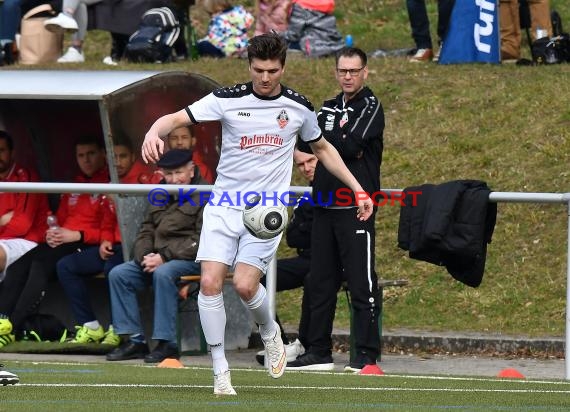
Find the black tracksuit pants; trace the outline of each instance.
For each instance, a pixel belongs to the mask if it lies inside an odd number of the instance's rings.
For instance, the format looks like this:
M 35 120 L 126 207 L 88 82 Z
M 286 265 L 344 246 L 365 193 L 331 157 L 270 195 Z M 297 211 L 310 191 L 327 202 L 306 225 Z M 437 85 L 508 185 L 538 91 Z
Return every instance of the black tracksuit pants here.
M 309 257 L 301 256 L 286 258 L 277 260 L 277 269 L 276 292 L 295 289 L 301 287 L 305 287 L 302 300 L 301 315 L 299 326 L 299 339 L 305 348 L 308 348 L 306 338 L 309 319 L 309 312 L 310 308 L 307 299 L 307 289 L 306 284 L 308 280 L 311 261 Z M 289 341 L 277 314 L 276 319 L 279 325 L 284 343 L 288 345 Z M 261 277 L 261 282 L 265 287 L 266 281 L 266 276 Z
M 320 356 L 329 356 L 332 352 L 332 330 L 336 307 L 337 297 L 342 281 L 346 280 L 351 297 L 354 314 L 353 322 L 356 348 L 355 356 L 363 356 L 375 361 L 379 355 L 380 345 L 378 322 L 380 307 L 377 277 L 375 270 L 375 243 L 374 214 L 367 220 L 363 222 L 357 219 L 355 208 L 345 209 L 331 209 L 316 207 L 314 211 L 314 218 L 312 228 L 312 249 L 311 272 L 307 299 L 310 304 L 310 317 L 308 335 L 309 351 Z

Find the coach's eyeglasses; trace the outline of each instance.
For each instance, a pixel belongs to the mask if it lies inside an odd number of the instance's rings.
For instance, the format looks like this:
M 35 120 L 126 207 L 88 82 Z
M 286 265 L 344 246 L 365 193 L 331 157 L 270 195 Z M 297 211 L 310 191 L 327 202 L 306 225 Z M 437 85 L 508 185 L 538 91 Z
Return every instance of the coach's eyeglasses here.
M 337 68 L 336 70 L 339 75 L 342 76 L 346 76 L 346 75 L 348 72 L 351 76 L 352 77 L 359 75 L 362 70 L 363 70 L 365 66 L 364 66 L 360 68 L 350 69 L 341 69 Z

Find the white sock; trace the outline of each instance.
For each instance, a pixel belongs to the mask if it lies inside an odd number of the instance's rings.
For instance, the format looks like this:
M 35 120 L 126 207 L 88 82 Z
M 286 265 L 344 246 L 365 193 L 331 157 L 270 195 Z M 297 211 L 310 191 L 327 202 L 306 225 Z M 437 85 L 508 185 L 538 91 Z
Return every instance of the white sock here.
M 99 322 L 97 320 L 93 320 L 95 321 L 92 321 L 84 323 L 85 324 L 83 325 L 92 330 L 97 330 L 100 326 Z
M 274 337 L 277 331 L 277 323 L 271 318 L 269 308 L 269 303 L 265 287 L 260 284 L 258 290 L 252 299 L 248 302 L 242 301 L 248 308 L 252 314 L 254 320 L 259 326 L 259 331 L 261 336 L 264 341 L 268 341 Z
M 229 366 L 225 356 L 224 339 L 226 320 L 226 315 L 222 293 L 212 296 L 203 295 L 201 290 L 198 295 L 198 305 L 201 324 L 206 341 L 210 347 L 213 365 L 214 374 L 217 375 L 228 370 Z

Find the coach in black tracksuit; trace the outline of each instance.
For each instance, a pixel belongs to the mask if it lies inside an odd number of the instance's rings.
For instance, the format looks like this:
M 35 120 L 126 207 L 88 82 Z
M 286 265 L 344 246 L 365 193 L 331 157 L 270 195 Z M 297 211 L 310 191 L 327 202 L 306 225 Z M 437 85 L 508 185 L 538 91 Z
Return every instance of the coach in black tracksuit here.
M 329 370 L 333 368 L 331 336 L 336 305 L 337 293 L 343 280 L 347 281 L 353 304 L 356 348 L 352 348 L 350 370 L 358 371 L 368 364 L 375 364 L 379 354 L 380 340 L 378 327 L 379 305 L 379 294 L 375 269 L 375 210 L 372 218 L 365 221 L 358 220 L 356 203 L 350 190 L 318 163 L 313 184 L 313 197 L 316 204 L 312 232 L 312 252 L 309 302 L 311 311 L 308 335 L 310 350 L 286 367 L 295 370 Z M 333 99 L 325 101 L 317 116 L 324 137 L 337 149 L 347 166 L 368 194 L 380 191 L 380 169 L 383 146 L 384 114 L 381 104 L 364 82 L 368 74 L 366 54 L 359 49 L 345 48 L 340 51 L 336 59 L 336 78 L 343 91 Z

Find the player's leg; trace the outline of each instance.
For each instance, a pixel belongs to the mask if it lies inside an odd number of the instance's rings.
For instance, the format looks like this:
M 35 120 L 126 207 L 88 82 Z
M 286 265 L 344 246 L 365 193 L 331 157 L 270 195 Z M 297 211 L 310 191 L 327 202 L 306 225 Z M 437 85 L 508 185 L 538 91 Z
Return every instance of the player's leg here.
M 240 227 L 234 214 L 241 218 L 241 212 L 220 206 L 211 207 L 207 205 L 204 212 L 199 248 L 196 261 L 201 262 L 201 276 L 200 291 L 198 295 L 198 304 L 200 319 L 206 341 L 210 347 L 213 365 L 214 377 L 214 393 L 220 395 L 236 395 L 235 390 L 232 388 L 228 362 L 225 356 L 224 340 L 226 320 L 226 315 L 222 291 L 223 285 L 229 266 L 233 264 L 237 249 Z
M 218 375 L 229 370 L 229 366 L 225 356 L 224 339 L 226 320 L 226 315 L 222 291 L 223 283 L 229 267 L 223 263 L 211 261 L 201 261 L 201 280 L 200 291 L 198 297 L 198 304 L 201 324 L 206 341 L 210 347 L 213 364 L 214 374 Z
M 234 274 L 234 285 L 244 304 L 249 308 L 254 320 L 259 326 L 259 331 L 265 346 L 267 363 L 270 375 L 274 378 L 279 378 L 283 373 L 287 362 L 285 349 L 278 324 L 272 317 L 269 305 L 269 299 L 264 286 L 259 283 L 261 274 L 267 272 L 269 262 L 274 258 L 281 236 L 272 239 L 262 240 L 254 237 L 243 228 L 240 238 L 240 245 L 236 259 L 236 264 Z

